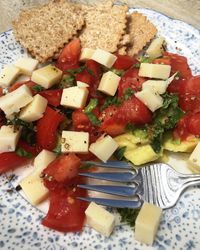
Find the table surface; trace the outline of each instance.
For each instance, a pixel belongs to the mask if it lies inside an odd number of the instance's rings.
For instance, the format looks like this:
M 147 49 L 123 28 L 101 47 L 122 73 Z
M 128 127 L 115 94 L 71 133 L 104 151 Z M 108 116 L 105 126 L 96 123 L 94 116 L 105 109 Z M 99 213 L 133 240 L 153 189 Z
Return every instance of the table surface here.
M 173 18 L 182 20 L 186 22 L 191 24 L 197 28 L 200 28 L 200 0 L 147 0 L 149 1 L 143 0 L 126 0 L 123 2 L 127 2 L 129 6 L 134 7 L 140 7 L 149 8 L 163 13 Z M 50 0 L 11 0 L 7 1 L 3 0 L 0 0 L 0 7 L 1 11 L 0 22 L 0 32 L 6 31 L 12 27 L 12 20 L 16 18 L 21 9 L 28 8 L 36 5 L 45 3 Z M 97 2 L 97 0 L 81 0 L 81 2 L 85 2 L 92 3 Z

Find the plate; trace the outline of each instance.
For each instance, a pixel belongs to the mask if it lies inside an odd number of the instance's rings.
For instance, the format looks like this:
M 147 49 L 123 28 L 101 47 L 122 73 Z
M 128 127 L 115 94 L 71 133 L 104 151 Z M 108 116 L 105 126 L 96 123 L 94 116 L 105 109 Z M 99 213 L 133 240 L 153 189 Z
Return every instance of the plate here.
M 41 209 L 34 207 L 23 198 L 20 193 L 12 189 L 19 178 L 17 172 L 11 181 L 8 177 L 10 174 L 0 176 L 0 249 L 6 250 L 8 249 L 45 250 L 43 249 L 52 250 L 77 249 L 82 250 L 105 249 L 109 250 L 114 249 L 132 250 L 153 249 L 165 250 L 166 249 L 199 249 L 200 243 L 199 233 L 200 227 L 200 187 L 190 188 L 183 194 L 176 206 L 171 209 L 164 211 L 159 230 L 155 241 L 152 247 L 141 244 L 135 241 L 133 231 L 127 224 L 118 224 L 110 238 L 107 238 L 99 234 L 86 225 L 82 233 L 71 233 L 65 234 L 43 227 L 40 223 L 44 215 Z M 185 56 L 188 58 L 190 66 L 194 74 L 200 74 L 200 69 L 199 65 L 200 59 L 200 50 L 199 46 L 200 36 L 200 32 L 191 26 L 181 21 L 172 19 L 160 13 L 146 9 L 130 9 L 130 11 L 138 11 L 145 14 L 158 28 L 159 34 L 166 38 L 168 45 L 168 50 Z M 6 64 L 11 63 L 21 56 L 25 56 L 26 52 L 15 40 L 11 29 L 7 32 L 0 34 L 0 69 Z M 170 163 L 183 172 L 185 172 L 184 159 L 172 155 Z

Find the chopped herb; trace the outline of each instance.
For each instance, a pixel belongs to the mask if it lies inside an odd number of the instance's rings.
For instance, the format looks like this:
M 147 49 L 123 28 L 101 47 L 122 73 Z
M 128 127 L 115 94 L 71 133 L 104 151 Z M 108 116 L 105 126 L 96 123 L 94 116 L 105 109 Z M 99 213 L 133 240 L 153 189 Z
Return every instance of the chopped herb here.
M 101 107 L 101 110 L 103 110 L 107 108 L 107 107 L 111 105 L 118 106 L 122 103 L 121 99 L 119 99 L 119 98 L 115 96 L 116 97 L 108 97 L 106 98 L 104 103 Z
M 39 85 L 36 85 L 32 87 L 32 90 L 39 92 L 43 91 L 45 89 L 43 87 Z
M 127 88 L 125 91 L 124 95 L 124 99 L 127 100 L 134 94 L 134 90 L 131 88 Z
M 124 71 L 125 70 L 117 70 L 119 69 L 112 68 L 111 71 L 117 75 L 121 77 L 122 75 L 123 77 Z
M 83 170 L 87 170 L 91 168 L 92 166 L 92 164 L 91 164 L 87 163 L 89 164 L 84 164 L 80 166 L 80 169 Z
M 150 63 L 155 59 L 148 57 L 143 57 L 139 58 L 140 63 Z
M 135 221 L 139 212 L 139 209 L 123 208 L 118 208 L 117 210 L 121 216 L 121 221 L 124 222 L 125 222 L 132 227 L 136 226 L 135 225 Z
M 114 156 L 118 159 L 116 160 L 120 160 L 120 161 L 124 158 L 124 154 L 126 149 L 126 146 L 125 146 L 123 147 L 122 147 L 116 150 L 114 154 Z
M 74 76 L 69 74 L 65 74 L 65 76 L 64 74 L 60 83 L 60 87 L 62 88 L 66 88 L 71 87 L 75 85 L 75 78 Z
M 148 134 L 146 129 L 145 128 L 143 129 L 138 129 L 138 128 L 134 130 L 133 133 L 134 135 L 142 140 L 144 140 L 148 138 Z
M 61 144 L 59 143 L 57 143 L 56 147 L 52 150 L 55 154 L 60 155 L 61 153 Z
M 135 128 L 134 124 L 130 123 L 129 122 L 126 126 L 125 130 L 129 132 L 134 132 Z
M 34 126 L 33 123 L 29 123 L 22 120 L 16 117 L 12 120 L 8 120 L 7 123 L 7 125 L 22 126 L 27 128 L 31 130 L 33 130 Z
M 98 105 L 98 101 L 95 97 L 94 99 L 90 99 L 90 102 L 89 103 L 84 110 L 84 112 L 87 116 L 92 124 L 96 126 L 99 126 L 101 123 L 99 119 L 98 121 L 98 119 L 92 112 L 96 107 Z
M 71 73 L 69 74 L 74 75 L 82 72 L 85 68 L 85 66 L 81 66 L 81 67 L 73 69 L 66 70 L 65 73 Z
M 135 63 L 133 67 L 136 68 L 140 68 L 141 63 L 136 63 L 136 65 Z
M 19 147 L 16 151 L 15 151 L 17 155 L 22 157 L 31 158 L 33 157 L 32 153 L 28 152 L 22 148 Z

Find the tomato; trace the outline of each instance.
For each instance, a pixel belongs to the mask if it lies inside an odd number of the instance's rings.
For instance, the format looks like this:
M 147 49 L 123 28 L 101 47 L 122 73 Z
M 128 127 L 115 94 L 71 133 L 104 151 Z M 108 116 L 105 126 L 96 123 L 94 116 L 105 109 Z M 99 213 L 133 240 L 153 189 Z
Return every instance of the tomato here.
M 175 93 L 179 94 L 181 90 L 186 83 L 187 79 L 181 78 L 177 80 L 175 79 L 170 83 L 167 89 L 168 92 L 171 93 Z
M 126 70 L 130 68 L 132 66 L 138 62 L 136 59 L 131 57 L 127 55 L 121 55 L 117 54 L 116 57 L 117 55 L 117 60 L 115 62 L 113 66 L 113 68 L 120 70 Z
M 64 188 L 60 190 L 51 191 L 50 194 L 50 204 L 48 212 L 44 219 L 43 218 L 42 224 L 47 227 L 63 232 L 74 232 L 81 231 L 83 227 L 85 218 L 85 211 L 88 205 L 87 203 L 76 198 L 77 197 L 85 197 L 87 193 L 86 190 L 78 188 Z
M 38 85 L 34 82 L 30 80 L 29 81 L 19 82 L 14 83 L 14 84 L 9 87 L 9 92 L 11 92 L 17 89 L 23 85 L 25 84 L 25 85 L 29 87 L 33 95 L 37 94 L 39 92 L 37 91 L 36 91 L 32 88 L 35 86 L 36 86 Z
M 179 104 L 181 108 L 185 111 L 190 112 L 200 112 L 200 76 L 194 76 L 189 79 L 183 84 L 181 86 L 179 90 Z
M 178 71 L 179 72 L 180 72 L 182 78 L 190 78 L 192 75 L 191 71 L 187 62 L 187 58 L 183 56 L 180 55 L 167 52 L 165 52 L 165 56 L 167 56 L 169 57 L 171 62 L 170 64 L 172 68 L 172 74 Z
M 150 110 L 138 99 L 133 95 L 133 96 L 123 102 L 121 106 L 117 107 L 113 106 L 111 106 L 104 110 L 101 115 L 103 121 L 102 124 L 101 129 L 111 135 L 115 135 L 123 133 L 127 124 L 132 123 L 136 125 L 141 125 L 147 123 L 149 123 L 152 119 L 152 114 Z
M 56 132 L 59 125 L 65 119 L 64 115 L 53 109 L 49 107 L 47 107 L 43 117 L 37 121 L 37 129 L 36 138 L 38 146 L 39 146 L 44 149 L 51 150 L 53 150 L 54 149 L 56 145 L 56 141 L 57 137 Z
M 125 93 L 128 88 L 130 88 L 134 90 L 135 91 L 140 91 L 142 87 L 142 83 L 146 81 L 146 79 L 142 77 L 139 77 L 138 74 L 139 70 L 135 68 L 131 68 L 133 69 L 129 69 L 122 77 L 119 83 L 118 92 L 118 96 L 122 97 Z
M 89 85 L 92 85 L 94 80 L 94 78 L 87 70 L 83 70 L 83 71 L 77 74 L 76 77 L 76 81 L 80 81 L 85 83 Z
M 0 174 L 13 169 L 17 167 L 19 167 L 26 164 L 29 160 L 28 158 L 19 156 L 14 152 L 5 152 L 0 154 Z
M 194 135 L 199 137 L 200 135 L 200 113 L 195 113 L 197 114 L 192 114 L 188 120 L 188 125 L 187 123 L 188 130 L 190 133 Z
M 102 74 L 102 70 L 100 64 L 93 60 L 87 60 L 85 65 L 88 69 L 92 71 L 93 74 L 96 79 L 100 79 L 100 78 Z
M 167 56 L 165 56 L 161 58 L 154 59 L 152 63 L 155 64 L 172 65 L 171 64 L 171 59 Z
M 62 90 L 60 89 L 52 89 L 54 90 L 49 90 L 41 91 L 39 94 L 48 100 L 48 103 L 53 106 L 56 107 L 60 105 L 61 98 L 62 94 Z
M 79 67 L 79 60 L 81 49 L 81 44 L 79 39 L 77 38 L 76 38 L 66 45 L 61 52 L 55 66 L 61 70 L 63 71 L 71 69 L 74 69 Z
M 48 179 L 48 177 L 52 177 L 54 181 L 60 182 L 69 183 L 69 181 L 78 175 L 78 171 L 81 164 L 81 162 L 79 158 L 74 154 L 69 154 L 67 155 L 62 155 L 57 158 L 52 162 L 48 165 L 46 169 L 45 168 L 43 172 Z
M 25 151 L 30 153 L 34 156 L 36 156 L 39 152 L 36 146 L 37 145 L 30 145 L 26 142 L 22 140 L 19 140 L 18 145 L 17 143 L 17 147 L 24 149 Z
M 4 95 L 3 92 L 3 88 L 1 86 L 0 88 L 0 97 Z
M 82 109 L 79 109 L 75 110 L 72 114 L 72 123 L 74 130 L 79 131 L 83 131 L 87 132 L 91 130 L 92 125 L 86 114 L 84 113 Z

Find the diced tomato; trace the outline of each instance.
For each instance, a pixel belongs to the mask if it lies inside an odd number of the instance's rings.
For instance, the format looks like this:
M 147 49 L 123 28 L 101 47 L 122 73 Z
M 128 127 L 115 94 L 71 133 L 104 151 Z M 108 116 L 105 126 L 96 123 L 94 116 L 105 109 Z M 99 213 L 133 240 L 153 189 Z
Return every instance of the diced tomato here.
M 86 190 L 78 188 L 64 188 L 60 190 L 51 191 L 50 194 L 50 205 L 49 210 L 47 214 L 41 223 L 45 226 L 62 232 L 74 232 L 81 231 L 83 227 L 85 218 L 85 211 L 88 205 L 87 203 L 76 198 L 77 197 L 85 197 L 87 193 Z
M 117 54 L 116 57 L 117 55 L 117 60 L 115 62 L 113 66 L 115 69 L 122 70 L 126 70 L 130 68 L 132 66 L 138 62 L 136 59 L 127 55 L 121 55 Z
M 100 78 L 102 74 L 102 70 L 100 64 L 93 60 L 87 60 L 85 65 L 86 65 L 87 68 L 92 71 L 92 72 L 96 79 L 100 79 Z
M 19 156 L 14 152 L 5 152 L 0 154 L 0 174 L 21 166 L 26 164 L 29 160 L 28 158 Z
M 79 168 L 81 164 L 81 162 L 79 158 L 74 154 L 70 154 L 66 155 L 62 155 L 57 158 L 47 166 L 47 167 L 43 172 L 47 178 L 52 176 L 52 180 L 59 182 L 63 182 L 66 184 L 70 182 L 73 178 L 77 177 Z
M 189 133 L 188 128 L 187 126 L 189 117 L 187 115 L 183 117 L 182 117 L 178 123 L 177 124 L 173 132 L 173 137 L 176 139 L 181 139 L 183 141 L 187 139 L 191 134 Z
M 175 93 L 180 94 L 180 92 L 183 87 L 186 83 L 187 79 L 181 78 L 177 80 L 175 79 L 170 83 L 167 89 L 168 92 L 171 93 Z
M 154 59 L 152 63 L 155 64 L 172 65 L 171 64 L 171 59 L 167 56 L 165 56 L 161 58 Z
M 188 80 L 183 83 L 185 84 L 182 84 L 179 90 L 179 104 L 181 108 L 185 111 L 190 112 L 200 112 L 200 76 L 195 76 L 193 77 L 192 77 Z
M 49 90 L 41 91 L 39 94 L 45 98 L 46 98 L 49 104 L 55 107 L 59 106 L 60 104 L 62 94 L 62 90 L 60 89 L 52 89 L 54 90 Z
M 150 122 L 152 118 L 152 114 L 148 108 L 138 99 L 133 95 L 133 96 L 123 102 L 121 106 L 117 107 L 113 106 L 111 106 L 104 110 L 101 116 L 103 120 L 102 124 L 101 129 L 111 135 L 115 135 L 123 133 L 127 124 L 132 123 L 136 125 L 140 125 L 145 124 Z
M 192 75 L 191 71 L 188 64 L 187 59 L 186 57 L 180 55 L 167 52 L 165 52 L 165 56 L 169 57 L 171 62 L 170 63 L 170 64 L 172 68 L 172 74 L 178 71 L 179 72 L 180 72 L 182 78 L 190 78 Z
M 77 74 L 76 77 L 76 81 L 80 81 L 86 83 L 91 86 L 94 82 L 94 78 L 87 70 L 83 70 L 83 71 Z
M 9 87 L 9 92 L 11 92 L 17 89 L 23 85 L 25 84 L 25 85 L 29 87 L 33 95 L 37 94 L 39 92 L 35 90 L 34 91 L 33 87 L 38 85 L 34 82 L 30 80 L 29 81 L 19 82 L 14 83 L 14 84 Z
M 195 113 L 197 114 L 192 114 L 188 120 L 188 125 L 187 123 L 188 130 L 190 133 L 194 135 L 199 137 L 200 135 L 200 113 Z
M 30 145 L 26 142 L 22 140 L 19 140 L 18 145 L 17 143 L 17 147 L 19 147 L 25 150 L 25 151 L 30 153 L 34 156 L 36 156 L 39 152 L 37 147 L 35 146 L 37 145 Z
M 76 38 L 66 45 L 61 52 L 58 59 L 56 63 L 56 67 L 63 71 L 71 69 L 74 69 L 79 67 L 79 63 L 78 63 L 80 55 L 81 49 L 81 44 L 79 39 L 77 38 Z
M 36 132 L 37 143 L 41 148 L 49 150 L 53 150 L 55 148 L 56 144 L 56 132 L 59 125 L 65 119 L 64 115 L 53 109 L 49 107 L 47 107 L 43 117 L 37 121 L 37 134 Z
M 74 130 L 79 131 L 83 131 L 87 132 L 91 130 L 92 125 L 86 114 L 81 110 L 83 109 L 79 109 L 75 110 L 72 114 L 72 123 Z
M 130 88 L 134 90 L 135 91 L 140 91 L 142 87 L 142 83 L 146 81 L 146 79 L 142 77 L 139 77 L 138 74 L 139 70 L 135 68 L 131 68 L 133 69 L 129 69 L 122 77 L 119 83 L 118 92 L 118 96 L 122 97 L 125 93 L 128 88 Z

